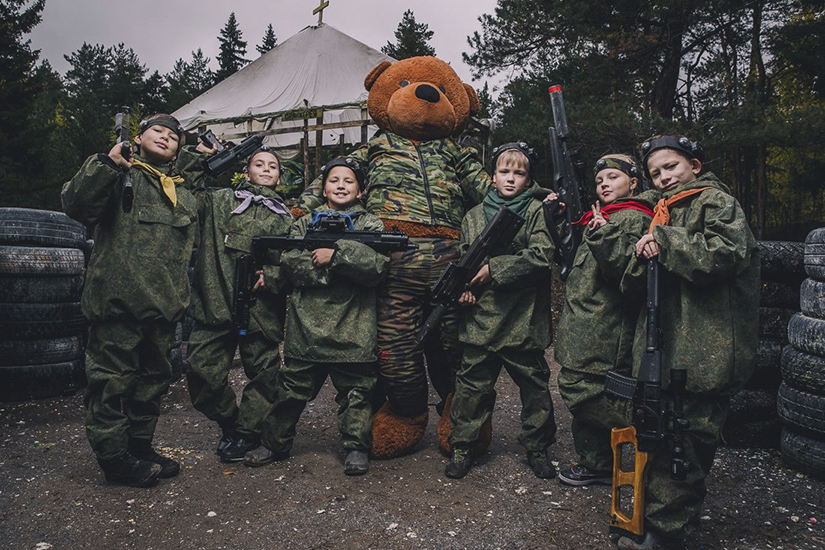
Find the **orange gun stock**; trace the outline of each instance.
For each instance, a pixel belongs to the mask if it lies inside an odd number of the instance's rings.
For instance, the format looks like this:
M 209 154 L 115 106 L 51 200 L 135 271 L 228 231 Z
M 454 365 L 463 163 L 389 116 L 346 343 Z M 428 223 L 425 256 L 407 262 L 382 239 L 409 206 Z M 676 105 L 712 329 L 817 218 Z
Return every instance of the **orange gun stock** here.
M 649 453 L 638 450 L 635 426 L 618 429 L 613 427 L 611 434 L 611 443 L 614 461 L 610 512 L 611 522 L 611 528 L 620 529 L 639 536 L 644 534 L 645 481 L 648 465 Z M 623 470 L 623 450 L 627 449 L 628 444 L 632 446 L 634 457 L 632 470 Z M 622 505 L 622 487 L 632 487 L 632 510 L 626 510 Z

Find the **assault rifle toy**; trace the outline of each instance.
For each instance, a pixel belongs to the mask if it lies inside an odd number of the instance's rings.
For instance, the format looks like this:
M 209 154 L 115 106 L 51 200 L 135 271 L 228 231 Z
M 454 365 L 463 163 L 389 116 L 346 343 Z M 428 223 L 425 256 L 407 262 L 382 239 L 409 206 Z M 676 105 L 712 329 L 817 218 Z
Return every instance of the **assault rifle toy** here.
M 121 112 L 116 114 L 115 123 L 115 130 L 117 141 L 121 146 L 121 154 L 128 162 L 131 158 L 130 131 L 130 108 L 127 106 L 123 106 Z M 121 174 L 120 178 L 122 187 L 122 209 L 125 214 L 131 212 L 133 203 L 134 195 L 130 172 L 130 168 L 121 168 Z
M 420 347 L 432 330 L 438 323 L 448 308 L 456 304 L 469 283 L 488 257 L 502 254 L 526 221 L 506 207 L 502 206 L 496 214 L 487 224 L 480 235 L 472 242 L 467 251 L 458 262 L 451 262 L 436 282 L 431 292 L 433 300 L 438 303 L 428 317 L 415 339 L 415 344 Z
M 582 204 L 589 204 L 587 192 L 584 182 L 584 164 L 575 152 L 568 149 L 568 125 L 561 87 L 556 85 L 549 88 L 553 117 L 555 126 L 549 128 L 549 144 L 553 168 L 552 187 L 558 195 L 558 202 L 565 204 L 561 234 L 555 222 L 555 212 L 558 205 L 556 201 L 544 202 L 544 214 L 551 237 L 554 243 L 561 266 L 560 277 L 565 281 L 571 270 L 576 253 L 582 237 L 582 229 L 573 225 L 584 213 Z
M 632 426 L 620 429 L 612 428 L 611 439 L 614 459 L 611 501 L 611 531 L 641 542 L 644 532 L 645 487 L 649 456 L 653 452 L 658 452 L 669 445 L 671 453 L 671 479 L 684 482 L 690 465 L 685 456 L 683 433 L 689 426 L 689 421 L 683 418 L 683 399 L 687 377 L 685 369 L 671 369 L 669 391 L 673 398 L 673 409 L 668 411 L 662 396 L 662 346 L 659 322 L 659 262 L 654 258 L 647 263 L 647 306 L 646 347 L 640 366 L 638 378 L 634 379 L 610 370 L 604 387 L 606 392 L 617 397 L 634 400 Z M 622 505 L 621 487 L 632 487 L 632 512 Z M 629 465 L 632 456 L 633 470 L 624 470 L 623 466 Z
M 230 142 L 227 146 L 217 140 L 214 134 L 211 130 L 207 130 L 199 135 L 199 139 L 208 147 L 216 147 L 218 151 L 204 162 L 204 170 L 209 176 L 216 177 L 225 172 L 248 156 L 262 145 L 264 137 L 260 134 L 256 134 L 248 137 L 240 143 L 235 145 Z
M 304 236 L 260 236 L 252 238 L 252 254 L 242 254 L 236 261 L 236 286 L 233 307 L 232 321 L 240 336 L 247 334 L 249 323 L 249 310 L 254 300 L 252 289 L 258 278 L 257 271 L 262 268 L 264 258 L 269 250 L 314 250 L 320 248 L 335 248 L 335 243 L 339 240 L 350 240 L 359 242 L 379 252 L 384 253 L 417 249 L 417 245 L 411 242 L 406 234 L 399 231 L 358 231 L 348 229 L 347 220 L 341 216 L 331 216 L 320 220 L 317 224 L 308 228 Z

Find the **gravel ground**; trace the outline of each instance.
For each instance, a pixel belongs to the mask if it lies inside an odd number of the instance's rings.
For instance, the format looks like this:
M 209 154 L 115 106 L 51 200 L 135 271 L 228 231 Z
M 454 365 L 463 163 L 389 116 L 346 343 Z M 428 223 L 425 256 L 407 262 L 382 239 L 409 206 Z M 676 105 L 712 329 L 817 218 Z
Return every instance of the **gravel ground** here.
M 367 476 L 352 478 L 343 475 L 343 455 L 338 450 L 334 399 L 329 385 L 308 408 L 300 422 L 292 459 L 258 469 L 221 464 L 214 453 L 219 431 L 191 407 L 183 381 L 176 382 L 166 399 L 154 443 L 183 464 L 181 475 L 147 490 L 107 485 L 84 438 L 82 396 L 0 405 L 0 541 L 3 548 L 32 550 L 101 548 L 136 549 L 270 549 L 274 548 L 355 549 L 550 549 L 613 548 L 608 537 L 609 487 L 567 488 L 552 480 L 539 480 L 531 474 L 516 439 L 520 406 L 515 386 L 504 373 L 499 383 L 493 442 L 488 452 L 464 480 L 449 480 L 442 475 L 447 460 L 436 448 L 437 417 L 433 407 L 426 436 L 413 454 L 390 461 L 374 461 Z M 825 484 L 784 467 L 777 450 L 722 447 L 712 472 L 700 530 L 688 548 L 725 549 L 825 549 Z M 573 456 L 569 417 L 552 382 L 560 437 L 552 452 L 564 464 Z M 242 371 L 233 370 L 233 384 L 242 384 Z

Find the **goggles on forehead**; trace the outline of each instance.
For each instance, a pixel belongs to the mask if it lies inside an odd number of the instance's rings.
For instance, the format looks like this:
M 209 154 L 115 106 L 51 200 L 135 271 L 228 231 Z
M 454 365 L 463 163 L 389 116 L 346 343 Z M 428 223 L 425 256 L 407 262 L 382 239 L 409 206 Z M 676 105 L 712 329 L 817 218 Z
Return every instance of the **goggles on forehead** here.
M 642 163 L 646 170 L 648 157 L 654 152 L 661 149 L 672 149 L 680 152 L 691 158 L 696 158 L 701 161 L 703 157 L 703 150 L 698 141 L 690 141 L 690 139 L 684 136 L 658 136 L 650 139 L 642 143 L 640 148 L 642 156 Z
M 353 159 L 348 157 L 338 157 L 326 163 L 322 168 L 322 181 L 326 181 L 328 175 L 331 169 L 337 166 L 343 166 L 351 169 L 354 173 L 359 184 L 359 188 L 363 190 L 366 184 L 366 175 L 363 169 L 359 163 Z
M 608 168 L 613 168 L 621 171 L 631 177 L 639 178 L 640 174 L 638 168 L 632 164 L 620 159 L 610 157 L 612 158 L 601 158 L 595 163 L 594 170 L 594 175 L 598 174 L 601 171 Z
M 496 147 L 492 150 L 492 156 L 491 160 L 492 164 L 492 169 L 494 172 L 498 159 L 503 152 L 510 150 L 515 150 L 520 152 L 527 157 L 529 164 L 529 171 L 532 176 L 534 168 L 538 163 L 538 156 L 534 149 L 525 142 L 509 142 Z
M 139 123 L 139 133 L 143 133 L 148 128 L 155 125 L 165 127 L 175 132 L 179 138 L 183 135 L 184 131 L 183 127 L 171 120 L 163 119 L 147 119 L 149 120 L 144 120 Z

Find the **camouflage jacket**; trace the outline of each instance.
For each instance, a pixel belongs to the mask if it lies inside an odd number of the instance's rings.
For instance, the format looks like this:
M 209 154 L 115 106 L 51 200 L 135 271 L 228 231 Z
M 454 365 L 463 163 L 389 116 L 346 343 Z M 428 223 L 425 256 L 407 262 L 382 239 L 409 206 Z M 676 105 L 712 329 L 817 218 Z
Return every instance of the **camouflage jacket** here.
M 185 178 L 184 184 L 176 186 L 177 203 L 174 207 L 163 191 L 158 178 L 137 168 L 131 169 L 134 198 L 132 210 L 124 214 L 121 205 L 120 171 L 106 154 L 90 156 L 74 177 L 62 187 L 61 198 L 64 211 L 71 217 L 93 228 L 95 246 L 87 269 L 85 285 L 81 301 L 83 313 L 89 320 L 98 321 L 109 319 L 162 319 L 173 321 L 181 319 L 191 299 L 187 272 L 198 229 L 196 200 L 187 188 L 203 174 L 199 169 L 201 156 L 192 154 L 185 161 L 155 167 L 167 174 L 177 172 Z
M 554 255 L 554 247 L 545 223 L 541 201 L 537 199 L 530 204 L 526 213 L 526 222 L 504 254 L 490 258 L 489 263 L 492 283 L 483 288 L 476 303 L 469 306 L 459 306 L 462 314 L 459 337 L 462 343 L 474 345 L 493 352 L 506 348 L 519 351 L 543 350 L 550 344 L 551 338 L 551 279 L 550 262 Z M 472 242 L 483 230 L 486 222 L 482 204 L 469 211 L 462 224 L 460 247 L 463 254 Z
M 689 392 L 731 394 L 740 389 L 751 376 L 757 344 L 759 299 L 761 287 L 759 250 L 742 209 L 727 187 L 710 172 L 695 181 L 663 194 L 667 198 L 685 190 L 707 186 L 712 187 L 670 208 L 671 224 L 657 226 L 652 233 L 659 246 L 661 307 L 660 319 L 663 341 L 663 385 L 669 383 L 669 370 L 675 368 L 687 369 L 687 388 Z M 637 327 L 634 349 L 634 376 L 645 347 L 645 327 L 646 313 L 643 308 Z
M 366 197 L 366 210 L 383 220 L 405 222 L 429 226 L 441 226 L 458 230 L 465 212 L 465 201 L 475 204 L 480 203 L 492 182 L 472 149 L 459 147 L 452 138 L 447 138 L 417 143 L 390 132 L 379 131 L 366 143 L 349 155 L 361 163 L 368 176 L 368 187 Z M 317 178 L 299 199 L 298 208 L 309 213 L 323 202 L 320 193 L 321 183 Z
M 235 188 L 207 188 L 200 186 L 194 192 L 198 202 L 198 212 L 202 227 L 202 235 L 195 265 L 193 284 L 192 316 L 201 323 L 212 325 L 228 324 L 231 319 L 236 281 L 236 260 L 243 254 L 251 253 L 252 237 L 264 235 L 286 235 L 292 223 L 291 215 L 275 213 L 262 204 L 252 203 L 243 213 L 231 214 L 243 201 L 235 196 Z M 283 308 L 284 296 L 278 296 L 283 280 L 277 260 L 277 253 L 272 253 L 264 267 L 266 289 L 255 292 L 255 300 L 250 309 L 250 331 L 263 331 L 275 341 L 280 342 L 283 336 Z M 272 189 L 244 181 L 238 188 L 282 202 L 281 197 Z
M 376 361 L 377 327 L 375 287 L 387 272 L 390 257 L 376 252 L 366 245 L 354 241 L 338 240 L 331 264 L 319 269 L 312 264 L 312 252 L 297 250 L 285 251 L 282 256 L 283 269 L 295 288 L 290 297 L 284 352 L 284 356 L 308 361 L 353 363 Z M 365 212 L 354 219 L 354 229 L 361 231 L 383 231 L 384 227 L 380 219 L 368 214 L 361 205 L 352 207 L 344 212 Z M 305 216 L 296 222 L 290 234 L 305 235 L 312 216 Z
M 593 231 L 586 230 L 565 286 L 564 303 L 554 344 L 555 358 L 563 368 L 603 376 L 612 368 L 629 376 L 632 368 L 632 347 L 640 308 L 644 300 L 644 265 L 633 260 L 636 241 L 648 232 L 651 216 L 637 210 L 626 209 L 611 213 L 607 224 Z M 652 189 L 630 199 L 619 199 L 613 203 L 619 205 L 630 200 L 640 201 L 652 209 L 660 194 Z

